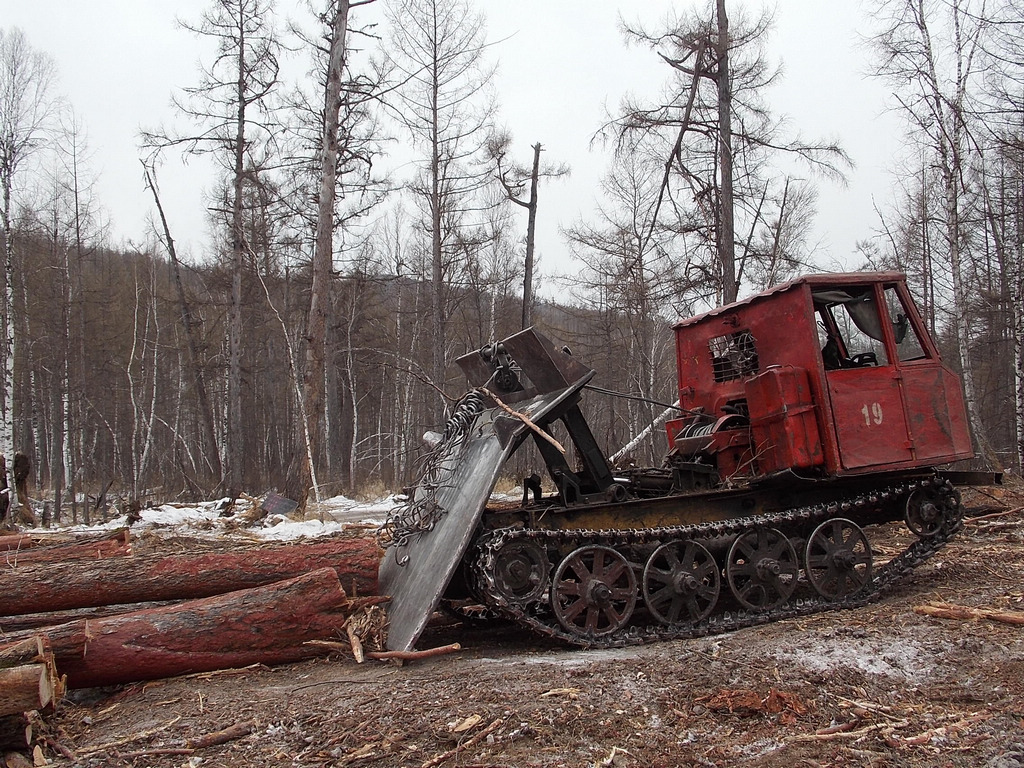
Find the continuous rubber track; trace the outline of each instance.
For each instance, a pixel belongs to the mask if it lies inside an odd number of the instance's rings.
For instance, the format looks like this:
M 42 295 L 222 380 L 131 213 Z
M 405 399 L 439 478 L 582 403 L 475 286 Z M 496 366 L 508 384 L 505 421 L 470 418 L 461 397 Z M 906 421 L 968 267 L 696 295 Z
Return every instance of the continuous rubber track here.
M 542 635 L 583 647 L 620 647 L 668 640 L 700 637 L 821 612 L 859 607 L 879 599 L 912 570 L 937 553 L 962 527 L 963 514 L 958 495 L 952 484 L 938 475 L 911 480 L 839 502 L 807 506 L 772 514 L 702 524 L 627 530 L 564 530 L 505 528 L 485 533 L 476 540 L 471 575 L 475 589 L 486 606 Z M 525 604 L 506 598 L 496 586 L 495 569 L 498 552 L 512 541 L 526 539 L 547 548 L 573 549 L 584 546 L 600 546 L 622 550 L 647 549 L 674 540 L 703 541 L 734 538 L 748 531 L 767 528 L 806 535 L 822 522 L 838 517 L 848 517 L 863 524 L 877 522 L 877 516 L 895 504 L 904 504 L 909 496 L 918 489 L 929 490 L 937 500 L 941 519 L 933 535 L 919 538 L 873 573 L 870 582 L 856 594 L 842 599 L 829 599 L 817 595 L 801 597 L 764 611 L 741 609 L 714 613 L 701 622 L 666 625 L 654 622 L 627 626 L 608 634 L 590 634 L 566 630 L 558 621 L 550 606 L 550 587 L 544 599 Z M 719 604 L 729 588 L 723 584 Z M 644 602 L 638 595 L 637 608 Z

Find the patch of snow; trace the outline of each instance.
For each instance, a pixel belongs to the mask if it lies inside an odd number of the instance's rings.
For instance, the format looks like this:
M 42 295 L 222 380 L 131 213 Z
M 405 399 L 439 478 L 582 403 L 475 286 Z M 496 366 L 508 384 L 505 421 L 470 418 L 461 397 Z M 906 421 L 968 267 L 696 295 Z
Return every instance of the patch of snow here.
M 204 522 L 212 522 L 219 519 L 220 514 L 214 507 L 220 502 L 206 502 L 195 506 L 186 506 L 164 505 L 152 508 L 144 509 L 139 512 L 139 521 L 135 524 L 140 528 L 166 528 L 195 527 Z
M 316 538 L 342 532 L 350 527 L 350 523 L 327 521 L 322 523 L 316 520 L 295 521 L 280 515 L 264 520 L 264 527 L 250 529 L 251 533 L 260 539 L 271 541 L 290 541 L 303 538 Z
M 797 664 L 810 671 L 826 674 L 841 668 L 854 669 L 867 675 L 893 678 L 908 681 L 921 681 L 929 677 L 935 671 L 931 651 L 917 641 L 909 638 L 883 637 L 843 638 L 834 635 L 827 637 L 804 636 L 792 647 L 776 649 L 775 657 L 781 661 Z
M 763 738 L 746 745 L 738 746 L 735 749 L 746 758 L 751 759 L 761 758 L 784 747 L 785 743 L 775 739 L 767 738 Z
M 340 496 L 308 504 L 304 520 L 298 520 L 282 515 L 271 515 L 243 528 L 238 515 L 223 515 L 226 499 L 192 504 L 166 504 L 141 510 L 136 521 L 131 526 L 133 533 L 149 532 L 163 536 L 188 536 L 204 538 L 215 538 L 241 534 L 266 540 L 286 541 L 327 536 L 354 527 L 377 527 L 385 521 L 389 512 L 402 502 L 402 497 L 392 495 L 370 502 L 363 502 Z M 126 515 L 119 515 L 109 520 L 91 525 L 62 526 L 61 531 L 71 533 L 96 533 L 127 526 Z M 53 529 L 35 528 L 28 533 L 44 533 Z
M 370 502 L 360 502 L 344 496 L 337 496 L 322 501 L 319 505 L 315 502 L 307 503 L 307 517 L 317 519 L 322 515 L 325 519 L 329 518 L 334 521 L 339 522 L 361 523 L 379 525 L 383 523 L 389 513 L 403 501 L 405 497 L 390 495 L 384 498 Z

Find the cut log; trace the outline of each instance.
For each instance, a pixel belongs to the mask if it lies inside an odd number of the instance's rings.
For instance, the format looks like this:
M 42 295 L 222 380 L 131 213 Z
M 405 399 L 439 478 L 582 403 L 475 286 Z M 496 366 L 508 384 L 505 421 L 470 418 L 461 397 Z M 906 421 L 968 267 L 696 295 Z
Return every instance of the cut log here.
M 4 715 L 34 709 L 42 709 L 54 703 L 64 695 L 64 683 L 57 673 L 54 657 L 47 637 L 40 635 L 29 635 L 22 638 L 11 638 L 13 641 L 0 646 L 0 714 Z M 41 675 L 38 702 L 29 707 L 3 710 L 12 705 L 5 703 L 5 696 L 9 694 L 16 699 L 30 699 L 32 695 L 30 677 L 37 674 Z M 43 671 L 27 672 L 25 667 L 39 668 Z M 22 670 L 15 673 L 11 670 Z
M 131 555 L 130 535 L 128 529 L 120 529 L 115 535 L 76 541 L 65 542 L 47 545 L 36 543 L 36 545 L 22 548 L 9 546 L 3 550 L 4 541 L 0 539 L 0 567 L 7 569 L 42 563 L 61 563 L 76 560 L 90 560 Z
M 19 567 L 5 571 L 3 578 L 3 594 L 0 598 L 0 616 L 140 602 L 202 598 L 271 583 L 325 567 L 333 567 L 346 589 L 352 588 L 354 594 L 371 595 L 377 593 L 377 573 L 381 552 L 375 540 L 368 537 L 345 537 L 309 543 L 165 557 L 148 556 Z
M 50 672 L 45 662 L 0 669 L 0 716 L 12 715 L 45 708 L 53 701 L 54 693 Z
M 47 644 L 44 638 L 38 635 L 34 635 L 18 641 L 5 644 L 0 647 L 0 669 L 13 667 L 45 660 L 48 651 Z
M 75 609 L 70 610 L 28 614 L 6 617 L 0 616 L 0 637 L 4 637 L 27 630 L 44 628 L 81 619 L 94 619 L 141 610 L 149 608 L 160 607 L 176 601 L 151 601 L 149 602 Z
M 380 660 L 394 660 L 405 661 L 418 660 L 456 652 L 462 649 L 460 643 L 453 643 L 448 645 L 417 651 L 372 651 L 365 653 L 368 657 Z
M 0 531 L 0 553 L 13 550 L 23 551 L 30 548 L 43 547 L 53 547 L 100 542 L 108 540 L 123 540 L 127 541 L 130 535 L 128 528 L 119 528 L 114 530 L 97 533 L 80 534 L 55 531 L 29 534 Z
M 291 662 L 324 654 L 323 650 L 302 643 L 312 639 L 344 637 L 343 626 L 349 614 L 380 598 L 348 600 L 334 568 L 323 568 L 303 576 L 252 589 L 105 618 L 72 622 L 47 629 L 56 662 L 69 687 L 90 687 L 161 678 L 183 674 L 247 666 L 254 663 L 275 664 Z
M 254 725 L 252 719 L 236 723 L 226 728 L 191 739 L 187 743 L 190 749 L 204 749 L 213 746 L 221 745 L 243 737 L 252 732 Z
M 23 750 L 28 748 L 32 745 L 33 728 L 24 713 L 0 717 L 0 751 L 9 750 Z

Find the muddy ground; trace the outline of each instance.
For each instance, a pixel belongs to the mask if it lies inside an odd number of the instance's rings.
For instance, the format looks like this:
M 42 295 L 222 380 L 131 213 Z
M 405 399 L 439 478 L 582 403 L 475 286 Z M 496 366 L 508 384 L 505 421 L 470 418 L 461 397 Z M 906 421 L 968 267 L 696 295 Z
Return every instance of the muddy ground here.
M 346 654 L 274 669 L 260 668 L 200 675 L 119 688 L 77 691 L 50 717 L 47 758 L 57 765 L 96 766 L 670 766 L 943 766 L 1024 767 L 1024 627 L 991 620 L 949 620 L 917 614 L 913 608 L 935 601 L 1024 613 L 1024 516 L 1019 495 L 1007 494 L 996 506 L 981 498 L 991 516 L 970 520 L 957 539 L 880 602 L 858 610 L 823 614 L 709 638 L 618 650 L 580 651 L 545 641 L 508 626 L 469 628 L 450 623 L 428 630 L 418 647 L 460 641 L 462 652 L 404 665 L 375 661 L 358 665 Z M 218 746 L 196 747 L 195 738 L 239 723 L 245 735 Z

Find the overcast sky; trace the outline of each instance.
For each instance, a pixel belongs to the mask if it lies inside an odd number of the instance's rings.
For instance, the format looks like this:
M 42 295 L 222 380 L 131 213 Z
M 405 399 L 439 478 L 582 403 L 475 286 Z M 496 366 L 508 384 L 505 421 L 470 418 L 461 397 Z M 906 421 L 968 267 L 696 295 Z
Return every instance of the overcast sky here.
M 499 119 L 514 135 L 513 153 L 524 162 L 530 159 L 530 145 L 542 142 L 548 161 L 571 165 L 572 177 L 547 183 L 540 190 L 538 250 L 544 272 L 570 270 L 559 230 L 592 212 L 599 181 L 607 159 L 590 144 L 608 106 L 614 108 L 625 93 L 655 96 L 670 72 L 648 49 L 625 47 L 618 20 L 658 22 L 674 7 L 685 8 L 688 0 L 642 0 L 477 0 L 486 15 L 489 39 L 497 40 Z M 209 3 L 205 0 L 0 0 L 0 25 L 21 27 L 34 48 L 51 54 L 59 69 L 59 91 L 84 124 L 92 154 L 91 168 L 98 177 L 97 196 L 111 219 L 113 244 L 146 241 L 153 208 L 142 184 L 138 146 L 138 129 L 174 123 L 169 97 L 178 88 L 196 83 L 202 47 L 175 19 L 196 20 Z M 873 205 L 884 206 L 891 197 L 892 177 L 887 173 L 900 146 L 900 123 L 886 110 L 887 94 L 881 83 L 866 77 L 868 53 L 859 40 L 867 30 L 860 1 L 786 0 L 777 4 L 769 55 L 783 64 L 784 77 L 767 98 L 775 112 L 788 117 L 789 127 L 808 139 L 837 138 L 856 163 L 847 186 L 820 180 L 816 261 L 828 268 L 857 266 L 854 243 L 870 236 L 879 223 Z M 211 184 L 205 163 L 167 161 L 159 172 L 162 192 L 175 237 L 194 258 L 201 257 L 206 237 L 204 192 Z M 302 16 L 299 0 L 280 0 L 280 15 Z M 753 0 L 743 5 L 755 14 L 762 4 Z

